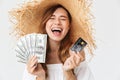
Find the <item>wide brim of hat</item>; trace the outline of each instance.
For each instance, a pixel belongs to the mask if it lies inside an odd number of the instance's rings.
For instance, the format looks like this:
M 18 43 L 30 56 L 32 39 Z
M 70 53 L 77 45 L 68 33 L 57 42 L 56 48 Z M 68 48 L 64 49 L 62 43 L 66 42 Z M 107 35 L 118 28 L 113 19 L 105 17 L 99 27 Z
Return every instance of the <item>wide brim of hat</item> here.
M 86 42 L 87 40 L 88 46 L 88 47 L 92 46 L 93 47 L 95 46 L 93 38 L 92 30 L 93 30 L 92 26 L 90 21 L 92 16 L 90 12 L 90 8 L 89 8 L 91 3 L 89 2 L 85 2 L 87 1 L 89 0 L 32 0 L 34 1 L 27 2 L 20 9 L 14 11 L 14 12 L 16 11 L 17 13 L 17 15 L 14 13 L 11 14 L 14 15 L 18 20 L 19 23 L 21 21 L 21 23 L 17 25 L 24 25 L 21 27 L 22 26 L 18 27 L 20 26 L 17 27 L 24 32 L 26 34 L 34 32 L 39 32 L 39 22 L 47 9 L 54 5 L 60 4 L 61 5 L 67 9 L 71 15 L 72 17 L 72 21 L 71 25 L 70 34 L 72 42 L 74 42 L 80 37 L 82 37 Z M 24 20 L 22 21 L 19 19 L 23 19 L 21 18 L 23 17 Z M 22 16 L 26 16 L 27 17 L 24 17 Z M 25 26 L 24 28 L 22 27 Z M 19 17 L 20 15 L 21 17 Z M 24 22 L 25 21 L 27 22 Z

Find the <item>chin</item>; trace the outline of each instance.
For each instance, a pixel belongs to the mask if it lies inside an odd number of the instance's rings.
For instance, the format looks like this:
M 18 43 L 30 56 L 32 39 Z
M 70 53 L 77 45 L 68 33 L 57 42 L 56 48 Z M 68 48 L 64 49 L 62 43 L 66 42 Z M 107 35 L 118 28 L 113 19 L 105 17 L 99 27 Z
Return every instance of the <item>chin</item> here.
M 64 39 L 58 38 L 53 38 L 52 40 L 55 41 L 60 42 Z

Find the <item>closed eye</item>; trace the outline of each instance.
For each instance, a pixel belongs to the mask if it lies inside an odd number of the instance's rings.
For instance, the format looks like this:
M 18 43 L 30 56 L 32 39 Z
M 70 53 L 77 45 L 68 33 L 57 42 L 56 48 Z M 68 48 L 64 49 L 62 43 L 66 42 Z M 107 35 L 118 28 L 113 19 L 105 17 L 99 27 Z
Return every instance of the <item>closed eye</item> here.
M 61 15 L 60 20 L 66 20 L 69 19 L 65 16 L 62 16 Z
M 66 18 L 60 18 L 60 20 L 66 20 Z
M 49 19 L 56 19 L 54 17 L 50 17 Z
M 55 19 L 55 16 L 53 15 L 48 19 Z

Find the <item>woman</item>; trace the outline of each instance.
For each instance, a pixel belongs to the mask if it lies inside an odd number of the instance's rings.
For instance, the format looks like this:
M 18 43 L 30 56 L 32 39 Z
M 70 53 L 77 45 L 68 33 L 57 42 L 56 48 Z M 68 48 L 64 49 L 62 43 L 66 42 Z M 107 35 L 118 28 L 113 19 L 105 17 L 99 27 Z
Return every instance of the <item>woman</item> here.
M 31 56 L 28 61 L 26 67 L 24 74 L 23 80 L 70 80 L 94 80 L 94 79 L 85 61 L 85 55 L 84 51 L 78 52 L 71 51 L 70 48 L 73 45 L 77 38 L 81 37 L 85 39 L 87 41 L 88 45 L 87 49 L 88 48 L 91 53 L 93 48 L 95 48 L 95 45 L 91 34 L 91 30 L 90 25 L 88 19 L 89 19 L 87 13 L 87 8 L 84 1 L 82 0 L 73 0 L 69 1 L 61 0 L 53 1 L 55 0 L 48 1 L 50 0 L 43 0 L 41 1 L 40 0 L 36 1 L 30 2 L 21 8 L 17 10 L 15 10 L 11 13 L 17 13 L 17 15 L 15 14 L 12 15 L 15 16 L 18 21 L 18 25 L 15 27 L 20 31 L 19 34 L 22 35 L 23 35 L 34 32 L 39 33 L 43 33 L 48 35 L 48 41 L 46 59 L 46 63 L 44 64 L 39 64 L 36 56 Z M 75 10 L 74 9 L 74 8 L 76 4 L 79 4 Z M 78 13 L 78 11 L 81 11 L 81 13 Z M 85 9 L 86 7 L 86 11 L 84 11 Z M 76 13 L 78 14 L 80 15 L 76 15 Z

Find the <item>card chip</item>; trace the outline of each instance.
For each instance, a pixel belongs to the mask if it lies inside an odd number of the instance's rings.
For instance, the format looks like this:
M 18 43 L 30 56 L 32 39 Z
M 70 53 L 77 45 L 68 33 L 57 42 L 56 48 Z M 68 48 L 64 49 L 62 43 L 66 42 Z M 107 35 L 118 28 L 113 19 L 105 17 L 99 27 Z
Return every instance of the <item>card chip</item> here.
M 72 47 L 71 50 L 76 52 L 80 52 L 87 44 L 88 43 L 81 38 L 79 38 Z

